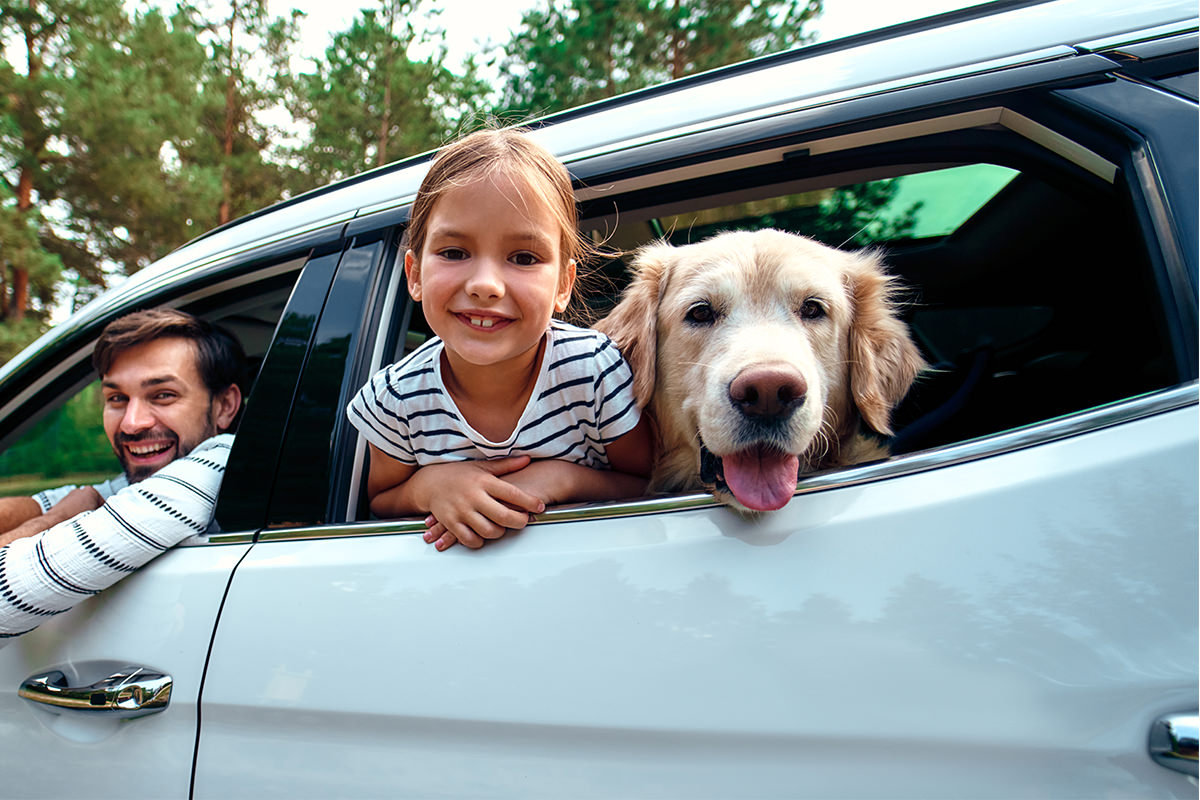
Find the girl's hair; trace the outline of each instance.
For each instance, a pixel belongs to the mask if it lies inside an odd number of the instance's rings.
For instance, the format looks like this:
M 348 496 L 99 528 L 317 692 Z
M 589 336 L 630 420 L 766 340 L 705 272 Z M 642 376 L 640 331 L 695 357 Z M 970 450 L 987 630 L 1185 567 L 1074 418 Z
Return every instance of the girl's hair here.
M 550 152 L 527 136 L 525 129 L 485 129 L 470 134 L 450 144 L 439 152 L 422 182 L 413 205 L 406 236 L 407 246 L 419 258 L 427 233 L 427 228 L 433 207 L 443 191 L 501 174 L 523 182 L 551 213 L 561 228 L 560 247 L 564 266 L 570 258 L 580 267 L 599 250 L 578 231 L 578 212 L 568 171 Z

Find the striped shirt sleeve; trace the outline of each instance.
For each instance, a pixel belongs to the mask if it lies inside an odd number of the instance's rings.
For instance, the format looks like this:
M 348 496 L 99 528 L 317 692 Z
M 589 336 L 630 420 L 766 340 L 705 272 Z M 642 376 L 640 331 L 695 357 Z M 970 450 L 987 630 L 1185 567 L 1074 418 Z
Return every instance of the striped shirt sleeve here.
M 188 537 L 206 531 L 210 525 L 233 436 L 224 434 L 211 438 L 146 479 L 118 491 L 99 509 L 81 514 L 42 533 L 16 541 L 0 549 L 0 642 L 28 631 L 113 584 Z
M 641 414 L 634 399 L 632 370 L 617 348 L 607 337 L 603 337 L 602 342 L 597 351 L 595 360 L 596 378 L 596 420 L 598 433 L 603 444 L 609 444 L 634 428 L 639 420 Z

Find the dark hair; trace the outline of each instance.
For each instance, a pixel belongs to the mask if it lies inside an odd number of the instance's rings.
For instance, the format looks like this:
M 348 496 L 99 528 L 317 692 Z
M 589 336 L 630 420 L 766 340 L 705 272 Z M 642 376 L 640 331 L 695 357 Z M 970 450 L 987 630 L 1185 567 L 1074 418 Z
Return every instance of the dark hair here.
M 239 342 L 224 328 L 179 310 L 167 308 L 155 308 L 135 312 L 114 320 L 102 332 L 93 351 L 93 364 L 101 379 L 108 372 L 117 356 L 128 349 L 162 338 L 181 338 L 192 342 L 195 346 L 197 371 L 211 395 L 216 395 L 235 383 L 245 392 L 246 361 L 244 351 Z

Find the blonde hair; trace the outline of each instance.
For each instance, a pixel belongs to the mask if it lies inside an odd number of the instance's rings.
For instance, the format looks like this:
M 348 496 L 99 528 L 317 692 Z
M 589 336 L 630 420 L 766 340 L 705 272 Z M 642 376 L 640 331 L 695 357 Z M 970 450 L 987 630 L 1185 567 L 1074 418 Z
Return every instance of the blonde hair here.
M 419 261 L 433 208 L 443 192 L 486 178 L 502 175 L 524 183 L 551 214 L 561 228 L 560 249 L 563 270 L 571 259 L 579 266 L 598 253 L 597 248 L 578 231 L 578 214 L 569 174 L 563 164 L 546 149 L 532 140 L 524 129 L 485 129 L 470 134 L 450 144 L 439 152 L 422 182 L 413 205 L 405 237 L 408 247 Z

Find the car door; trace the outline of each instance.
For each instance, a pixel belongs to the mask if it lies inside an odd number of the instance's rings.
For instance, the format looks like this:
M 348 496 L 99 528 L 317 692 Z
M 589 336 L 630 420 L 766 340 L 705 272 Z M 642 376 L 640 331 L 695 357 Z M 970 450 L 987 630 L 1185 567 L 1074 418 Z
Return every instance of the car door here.
M 312 414 L 288 428 L 298 455 L 278 465 L 291 494 L 274 493 L 268 522 L 230 584 L 211 652 L 196 765 L 195 796 L 344 796 L 1003 797 L 1192 796 L 1195 782 L 1152 761 L 1147 743 L 1159 720 L 1196 711 L 1197 396 L 1194 349 L 1196 248 L 1161 211 L 1194 208 L 1196 190 L 1153 178 L 1174 156 L 1146 122 L 1123 120 L 1112 60 L 1089 55 L 913 87 L 671 137 L 574 162 L 586 222 L 622 247 L 707 225 L 812 220 L 824 198 L 881 196 L 880 213 L 917 182 L 878 184 L 899 177 L 999 176 L 978 202 L 945 210 L 927 236 L 898 224 L 872 243 L 922 295 L 907 317 L 938 371 L 916 390 L 914 407 L 899 409 L 902 445 L 891 460 L 803 478 L 793 500 L 780 512 L 745 518 L 699 494 L 552 509 L 527 528 L 478 550 L 435 551 L 421 541 L 419 521 L 371 521 L 361 510 L 362 449 L 341 420 L 344 401 L 371 370 L 403 353 L 421 329 L 393 263 L 385 286 L 363 293 L 362 327 L 338 321 L 324 338 L 348 343 L 321 370 L 305 372 L 334 421 Z M 1190 118 L 1193 151 L 1195 102 L 1140 83 L 1133 88 L 1159 119 Z
M 190 790 L 203 674 L 215 622 L 233 569 L 249 550 L 249 539 L 228 526 L 220 536 L 196 537 L 171 550 L 120 583 L 0 647 L 0 735 L 6 758 L 0 797 L 188 797 Z M 136 293 L 81 335 L 92 342 L 104 321 L 134 308 L 162 304 L 182 307 L 220 323 L 237 336 L 253 360 L 265 359 L 269 370 L 279 360 L 270 344 L 288 336 L 301 339 L 306 352 L 312 317 L 305 324 L 305 304 L 322 304 L 339 254 L 339 227 L 322 233 L 324 244 L 290 242 L 242 254 L 172 282 L 167 288 Z M 265 506 L 269 483 L 260 476 L 242 477 L 238 485 L 243 506 Z M 62 359 L 74 353 L 77 362 L 65 365 L 65 373 L 88 381 L 90 345 L 59 349 Z M 9 417 L 9 421 L 44 405 L 52 386 Z M 296 375 L 272 369 L 270 388 L 279 389 Z M 269 393 L 255 390 L 248 401 L 265 412 Z M 231 465 L 242 457 L 236 445 Z

